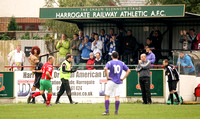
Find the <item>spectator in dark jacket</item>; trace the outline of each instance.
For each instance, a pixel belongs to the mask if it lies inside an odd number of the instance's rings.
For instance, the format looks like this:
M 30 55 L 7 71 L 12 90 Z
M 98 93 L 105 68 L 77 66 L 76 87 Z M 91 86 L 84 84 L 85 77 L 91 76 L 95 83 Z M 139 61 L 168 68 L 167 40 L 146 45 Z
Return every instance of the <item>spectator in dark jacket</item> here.
M 155 51 L 154 52 L 156 56 L 156 62 L 154 63 L 158 63 L 159 59 L 163 57 L 162 56 L 161 51 L 160 51 L 163 38 L 163 37 L 157 26 L 156 25 L 156 29 L 155 30 L 153 26 L 152 31 L 150 34 L 150 38 L 152 41 L 153 46 L 155 47 Z
M 150 34 L 150 38 L 152 41 L 152 43 L 156 50 L 157 49 L 161 49 L 161 45 L 162 43 L 163 37 L 157 26 L 156 27 L 155 31 L 153 26 L 152 31 Z
M 102 61 L 101 56 L 99 52 L 96 53 L 96 58 L 94 64 L 95 65 L 102 65 Z M 103 69 L 103 67 L 101 66 L 95 66 L 94 69 L 97 70 Z
M 195 29 L 193 28 L 192 27 L 189 31 L 190 36 L 189 34 L 189 36 L 192 41 L 192 48 L 191 46 L 192 50 L 197 50 L 198 48 L 198 43 L 197 36 L 195 32 Z
M 119 44 L 121 44 L 119 49 L 119 53 L 118 51 L 119 54 L 119 58 L 122 54 L 123 56 L 123 45 L 121 45 L 125 43 L 123 43 L 124 41 L 125 33 L 123 28 L 120 28 L 119 32 L 119 36 L 118 34 L 117 39 L 119 40 Z
M 91 52 L 89 56 L 90 56 L 89 60 L 88 60 L 86 65 L 94 65 L 95 60 L 94 56 L 95 55 Z M 93 70 L 93 66 L 86 66 L 87 70 Z
M 123 54 L 124 58 L 122 59 L 130 60 L 128 59 L 132 59 L 136 52 L 137 47 L 136 49 L 137 42 L 135 37 L 133 36 L 132 35 L 132 30 L 128 30 L 127 35 L 124 39 L 124 45 L 123 43 L 124 51 L 124 56 Z M 125 62 L 128 63 L 129 63 L 129 61 Z
M 148 37 L 146 40 L 145 48 L 150 48 L 151 50 L 155 49 L 154 45 L 152 44 L 152 40 Z
M 90 37 L 89 42 L 91 42 L 91 43 L 95 40 L 94 35 L 95 37 L 95 33 L 93 31 L 91 34 L 91 39 Z

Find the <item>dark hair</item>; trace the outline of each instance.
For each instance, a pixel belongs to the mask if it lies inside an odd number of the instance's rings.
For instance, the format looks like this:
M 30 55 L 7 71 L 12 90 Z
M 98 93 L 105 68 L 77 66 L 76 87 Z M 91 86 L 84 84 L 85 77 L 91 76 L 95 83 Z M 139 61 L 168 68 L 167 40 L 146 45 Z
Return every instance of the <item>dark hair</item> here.
M 98 52 L 94 55 L 99 54 L 100 56 L 102 55 Z
M 38 46 L 34 46 L 33 48 L 32 46 L 31 53 L 32 54 L 34 55 L 34 51 L 36 48 L 37 52 L 37 56 L 38 55 L 40 54 L 40 48 Z
M 76 35 L 78 37 L 80 35 L 77 34 L 73 34 Z
M 147 37 L 146 39 L 151 41 L 150 37 Z
M 103 31 L 105 34 L 105 30 L 103 29 L 100 30 Z
M 96 32 L 95 35 L 98 35 Z
M 191 31 L 191 29 L 194 33 L 196 31 L 194 30 L 196 29 L 192 28 L 188 30 Z
M 169 63 L 169 60 L 167 59 L 162 60 L 166 63 Z
M 114 28 L 111 28 L 109 29 L 114 31 Z
M 118 58 L 119 55 L 118 52 L 113 52 L 112 55 L 113 58 Z
M 66 60 L 70 58 L 72 55 L 68 53 L 66 55 Z
M 130 31 L 132 34 L 132 30 L 131 29 L 127 30 Z

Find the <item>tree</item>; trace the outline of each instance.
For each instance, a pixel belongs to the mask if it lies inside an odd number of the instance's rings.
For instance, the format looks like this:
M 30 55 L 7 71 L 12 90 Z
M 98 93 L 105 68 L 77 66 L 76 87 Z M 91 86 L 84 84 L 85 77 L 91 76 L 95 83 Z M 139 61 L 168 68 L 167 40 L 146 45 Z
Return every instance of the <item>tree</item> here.
M 17 24 L 15 20 L 14 15 L 11 19 L 11 20 L 8 25 L 8 31 L 16 31 L 17 29 Z
M 76 0 L 78 1 L 70 0 L 57 0 L 57 2 L 54 0 L 45 0 L 46 5 L 44 6 L 49 7 L 53 7 L 54 3 L 55 4 L 60 7 L 75 7 L 92 6 L 109 6 L 110 2 L 111 2 L 115 3 L 120 1 L 116 0 Z M 66 22 L 59 21 L 53 20 L 45 20 L 46 27 L 47 26 L 54 32 L 52 33 L 57 33 L 59 37 L 63 33 L 65 33 L 66 34 L 68 38 L 72 38 L 74 33 L 78 33 L 79 30 L 76 24 L 74 24 Z
M 186 8 L 186 12 L 192 12 L 190 13 L 200 14 L 200 4 L 199 0 L 147 0 L 147 4 L 164 4 L 162 5 L 167 4 L 185 4 Z

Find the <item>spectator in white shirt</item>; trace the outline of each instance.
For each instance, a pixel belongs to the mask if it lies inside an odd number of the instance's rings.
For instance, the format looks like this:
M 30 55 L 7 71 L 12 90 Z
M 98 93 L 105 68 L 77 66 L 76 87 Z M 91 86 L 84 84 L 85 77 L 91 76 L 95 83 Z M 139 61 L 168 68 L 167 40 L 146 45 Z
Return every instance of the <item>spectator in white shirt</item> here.
M 25 57 L 25 53 L 22 51 L 21 50 L 21 45 L 18 45 L 16 50 L 11 51 L 8 55 L 8 59 L 10 66 L 19 66 L 23 66 L 23 64 L 25 60 L 24 61 Z M 13 69 L 13 71 L 16 71 L 23 70 L 23 68 L 15 67 Z
M 98 34 L 95 34 L 95 39 L 92 43 L 91 51 L 92 50 L 95 56 L 98 51 L 102 57 L 102 53 L 103 43 L 100 39 L 99 41 L 99 37 Z

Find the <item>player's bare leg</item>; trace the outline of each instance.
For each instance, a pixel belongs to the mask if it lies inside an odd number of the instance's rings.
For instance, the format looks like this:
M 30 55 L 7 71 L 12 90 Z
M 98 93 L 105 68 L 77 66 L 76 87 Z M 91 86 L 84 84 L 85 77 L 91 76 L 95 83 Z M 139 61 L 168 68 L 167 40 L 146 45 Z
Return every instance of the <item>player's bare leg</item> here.
M 119 96 L 115 96 L 115 115 L 118 115 L 118 111 L 120 102 L 119 100 Z
M 103 115 L 109 115 L 109 100 L 110 96 L 105 95 L 105 106 L 106 112 L 104 113 L 101 114 Z

